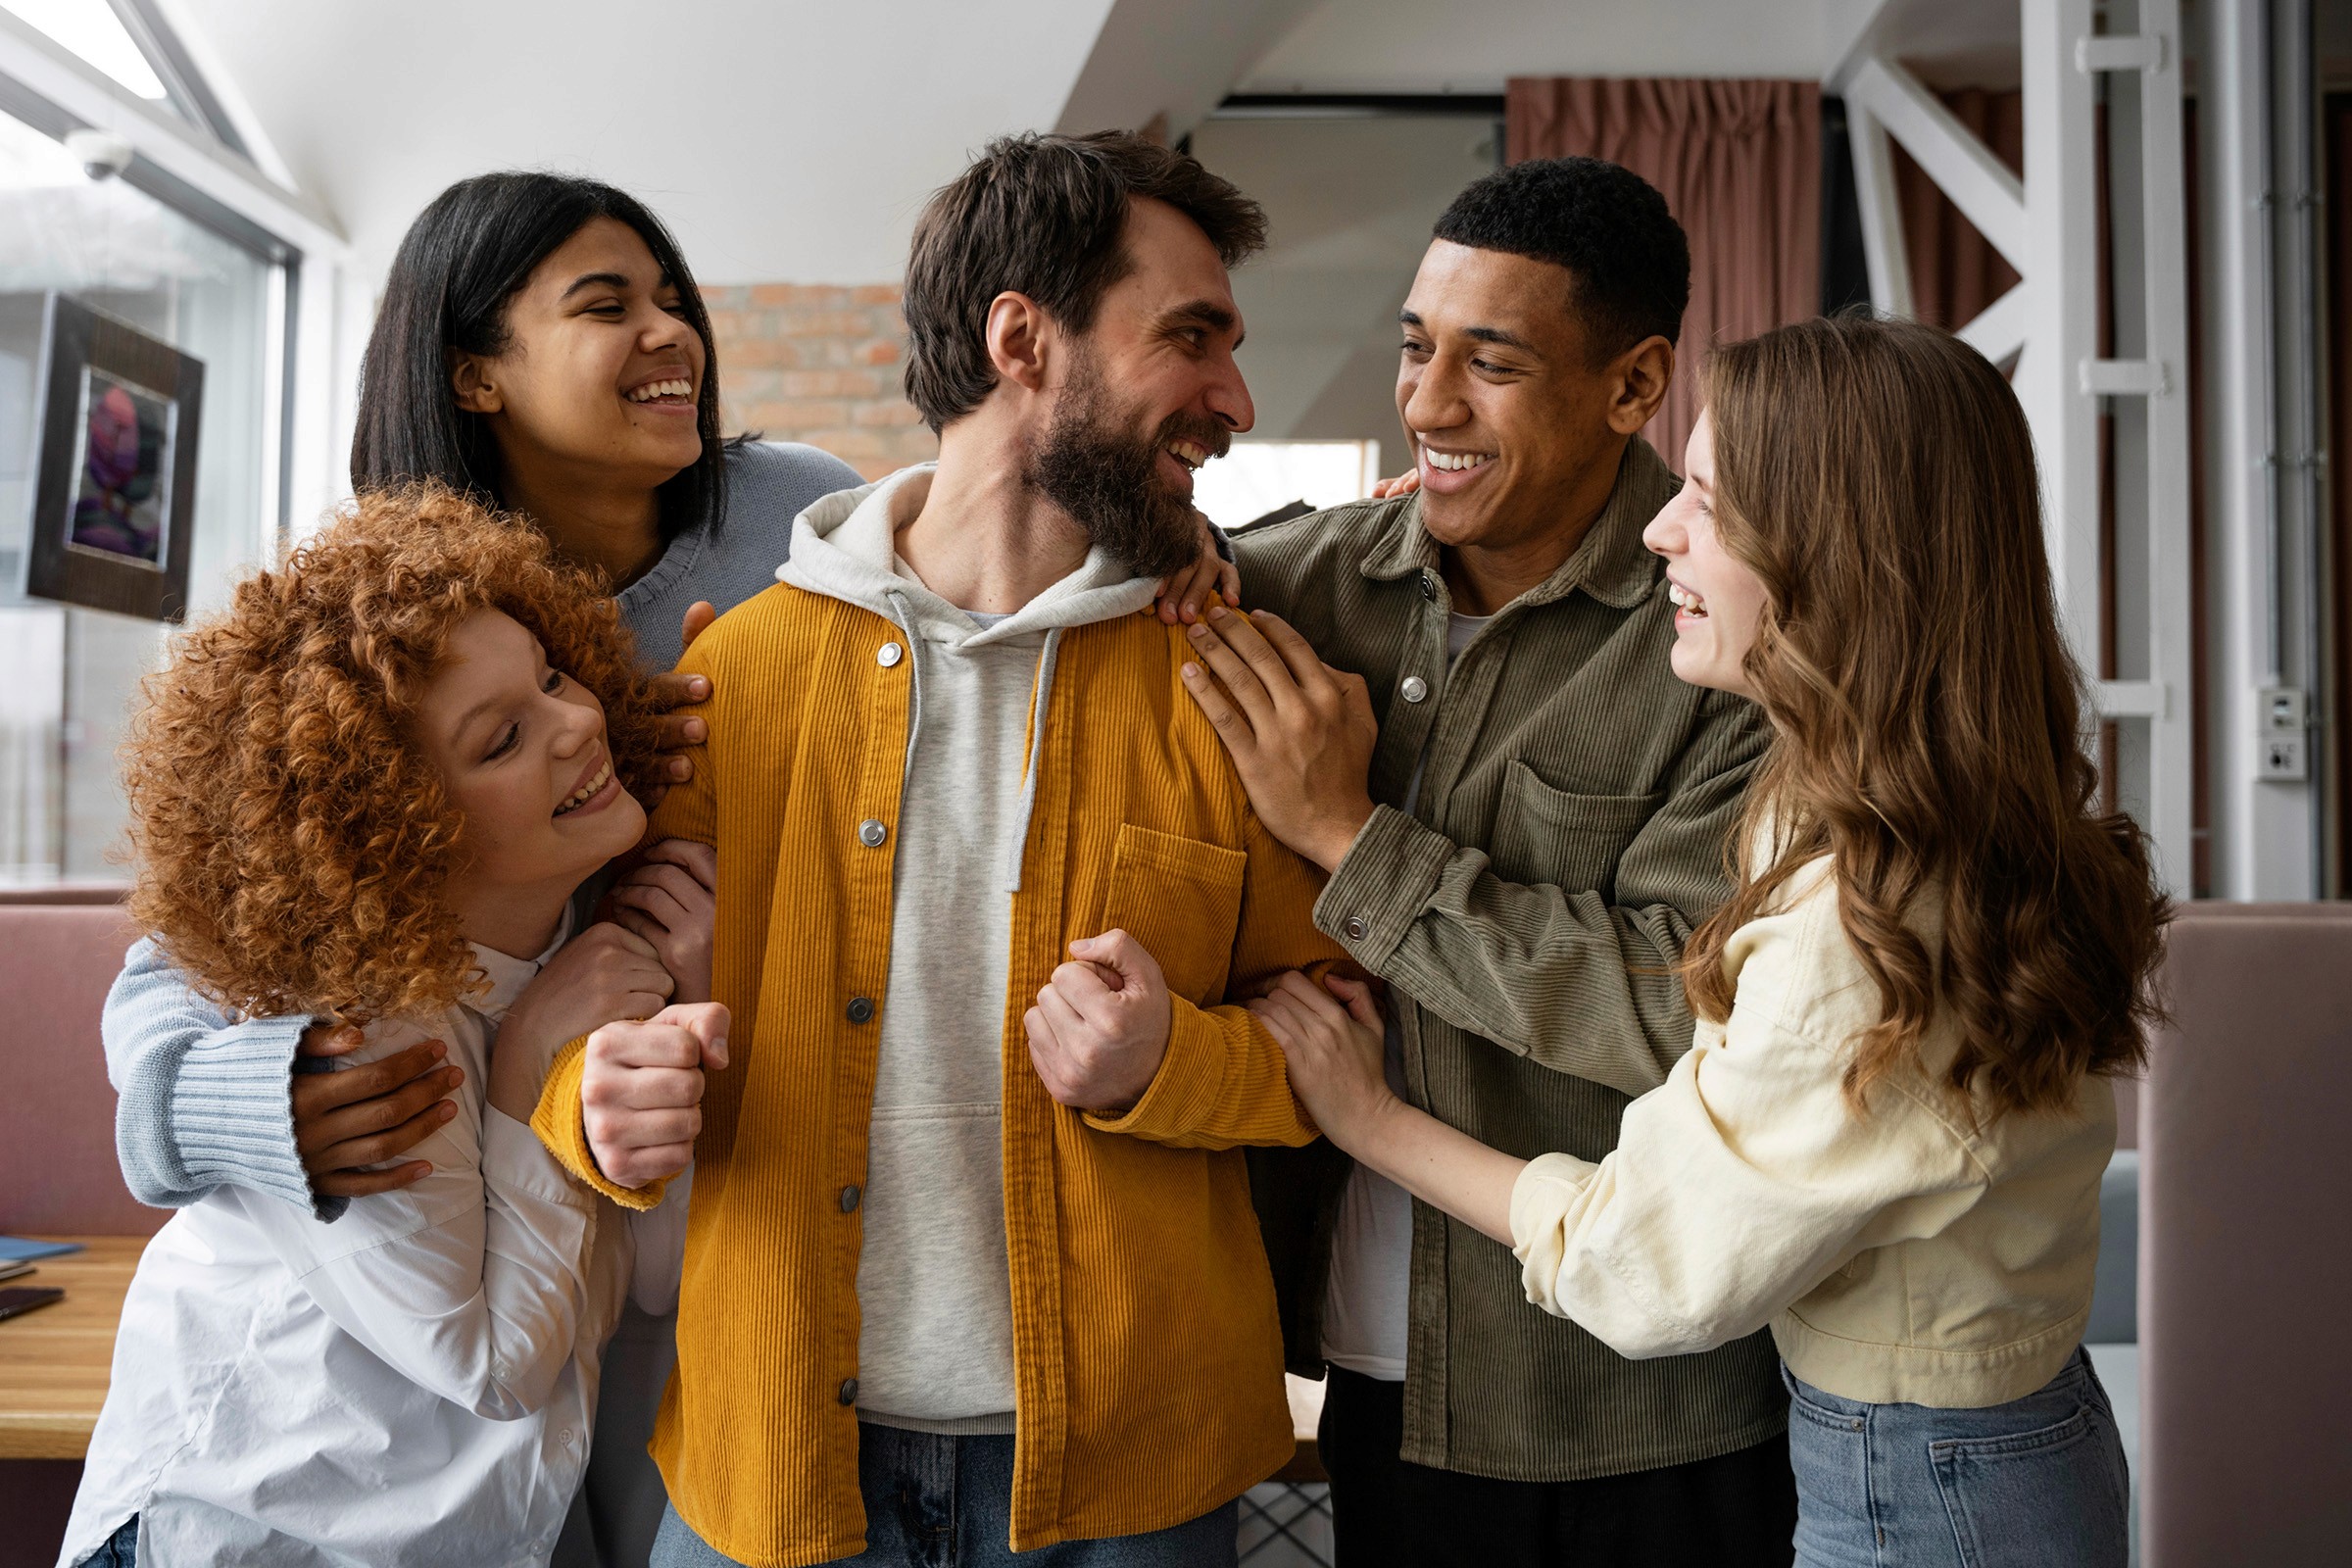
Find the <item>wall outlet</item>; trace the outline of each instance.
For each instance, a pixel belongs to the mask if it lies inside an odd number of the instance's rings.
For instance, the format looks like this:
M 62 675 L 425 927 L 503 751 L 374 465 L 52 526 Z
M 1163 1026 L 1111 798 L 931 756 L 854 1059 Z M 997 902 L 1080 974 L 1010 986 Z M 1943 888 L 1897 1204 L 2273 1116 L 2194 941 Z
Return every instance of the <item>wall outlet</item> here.
M 2309 778 L 2309 704 L 2307 691 L 2301 688 L 2278 687 L 2258 690 L 2255 714 L 2259 725 L 2257 779 L 2272 781 L 2303 781 Z
M 2308 772 L 2306 736 L 2297 735 L 2267 735 L 2261 739 L 2257 777 L 2264 780 L 2301 781 L 2307 778 Z

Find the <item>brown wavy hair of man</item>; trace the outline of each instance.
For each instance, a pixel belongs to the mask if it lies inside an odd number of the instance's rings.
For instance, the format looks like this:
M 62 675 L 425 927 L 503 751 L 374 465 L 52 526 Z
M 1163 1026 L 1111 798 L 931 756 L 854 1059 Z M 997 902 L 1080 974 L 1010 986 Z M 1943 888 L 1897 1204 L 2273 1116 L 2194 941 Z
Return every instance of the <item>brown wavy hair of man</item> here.
M 465 823 L 410 731 L 414 715 L 458 625 L 479 610 L 502 611 L 539 637 L 551 666 L 569 675 L 603 704 L 611 752 L 623 783 L 642 794 L 655 760 L 653 722 L 629 635 L 598 576 L 556 560 L 539 530 L 435 484 L 366 493 L 280 565 L 239 584 L 229 608 L 180 638 L 167 666 L 145 684 L 146 705 L 122 753 L 136 872 L 129 909 L 201 992 L 244 1015 L 331 1014 L 357 1020 L 445 1006 L 476 984 L 472 956 L 445 891 L 464 855 Z
M 2155 1013 L 2149 984 L 2170 904 L 2153 882 L 2147 845 L 2130 818 L 2097 809 L 2097 774 L 2084 750 L 2082 674 L 2061 633 L 2047 560 L 2032 437 L 2014 392 L 1990 363 L 1947 333 L 1909 322 L 1844 317 L 1800 322 L 1714 352 L 1701 390 L 1714 427 L 1716 527 L 1724 547 L 1761 578 L 1767 602 L 1744 673 L 1776 727 L 1735 844 L 1733 898 L 1692 935 L 1683 968 L 1694 1012 L 1721 1022 L 1734 1000 L 1721 960 L 1730 934 L 1767 909 L 1799 867 L 1825 854 L 1834 858 L 1842 927 L 1880 992 L 1883 1018 L 1860 1037 L 1844 1082 L 1852 1102 L 1915 1051 L 1938 1006 L 1951 1009 L 1961 1041 L 1946 1078 L 1990 1113 L 2067 1107 L 2083 1074 L 2128 1072 L 2144 1060 L 2143 1027 Z M 1932 952 L 1910 920 L 1928 900 L 1941 901 L 1941 952 Z

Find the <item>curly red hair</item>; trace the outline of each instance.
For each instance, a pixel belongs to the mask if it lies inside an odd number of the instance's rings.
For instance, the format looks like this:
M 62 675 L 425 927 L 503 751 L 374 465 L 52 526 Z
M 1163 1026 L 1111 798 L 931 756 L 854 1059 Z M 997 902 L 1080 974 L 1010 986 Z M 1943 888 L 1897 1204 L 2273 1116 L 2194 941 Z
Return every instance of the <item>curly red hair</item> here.
M 436 483 L 366 494 L 277 568 L 239 585 L 229 609 L 182 637 L 169 665 L 145 684 L 147 705 L 122 752 L 138 871 L 128 906 L 200 992 L 246 1015 L 315 1013 L 361 1019 L 445 1006 L 471 989 L 474 962 L 445 891 L 459 860 L 464 822 L 408 728 L 457 625 L 483 609 L 506 612 L 539 638 L 548 659 L 603 704 L 611 752 L 624 784 L 642 795 L 655 766 L 654 718 L 628 632 L 597 576 L 557 560 L 539 530 Z

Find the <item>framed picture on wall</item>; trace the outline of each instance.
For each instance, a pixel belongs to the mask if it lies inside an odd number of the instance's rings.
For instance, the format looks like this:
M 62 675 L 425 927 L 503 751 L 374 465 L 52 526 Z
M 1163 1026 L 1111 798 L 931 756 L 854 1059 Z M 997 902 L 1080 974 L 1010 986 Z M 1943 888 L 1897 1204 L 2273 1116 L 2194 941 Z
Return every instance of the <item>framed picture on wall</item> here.
M 35 371 L 37 461 L 23 588 L 26 596 L 161 620 L 184 618 L 191 559 L 195 467 L 204 376 L 203 364 L 154 337 L 56 293 L 47 297 L 41 360 Z

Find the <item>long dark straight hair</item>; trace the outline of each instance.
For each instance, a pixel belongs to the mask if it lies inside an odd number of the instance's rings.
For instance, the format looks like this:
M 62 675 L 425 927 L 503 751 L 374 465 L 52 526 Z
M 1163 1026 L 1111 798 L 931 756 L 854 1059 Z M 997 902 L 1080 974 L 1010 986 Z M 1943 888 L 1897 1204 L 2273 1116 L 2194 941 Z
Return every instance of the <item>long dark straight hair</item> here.
M 657 489 L 662 540 L 699 527 L 716 528 L 723 511 L 725 444 L 720 434 L 718 370 L 708 312 L 690 271 L 670 235 L 652 212 L 628 193 L 597 180 L 538 172 L 491 172 L 460 181 L 441 193 L 413 222 L 397 253 L 364 360 L 350 476 L 356 491 L 432 479 L 497 508 L 506 508 L 498 450 L 485 420 L 459 409 L 451 389 L 448 351 L 496 356 L 509 347 L 508 305 L 541 262 L 596 218 L 609 218 L 628 225 L 644 240 L 666 280 L 676 289 L 685 318 L 703 342 L 705 365 L 698 402 L 702 457 Z

